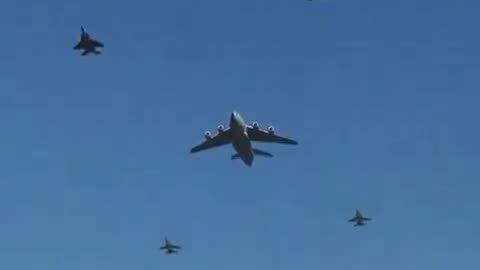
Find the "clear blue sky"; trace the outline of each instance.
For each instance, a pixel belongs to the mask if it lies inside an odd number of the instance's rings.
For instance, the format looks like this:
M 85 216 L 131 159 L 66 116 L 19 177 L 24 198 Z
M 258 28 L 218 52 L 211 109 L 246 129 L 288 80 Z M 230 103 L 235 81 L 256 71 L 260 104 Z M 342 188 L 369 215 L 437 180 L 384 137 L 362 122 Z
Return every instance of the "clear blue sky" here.
M 360 270 L 426 270 L 477 269 L 480 251 L 479 178 L 480 130 L 478 123 L 480 73 L 479 1 L 426 0 L 422 1 L 336 0 L 307 2 L 303 0 L 224 0 L 138 1 L 4 0 L 0 6 L 0 28 L 3 39 L 0 54 L 0 268 L 12 270 L 159 270 L 351 269 Z M 246 121 L 275 126 L 278 132 L 301 142 L 298 146 L 256 144 L 259 148 L 276 154 L 273 159 L 258 158 L 252 168 L 230 159 L 233 149 L 229 146 L 190 156 L 189 149 L 203 140 L 203 132 L 227 123 L 231 110 L 238 110 Z M 107 46 L 101 56 L 82 57 L 71 49 L 78 41 L 81 25 Z M 178 256 L 167 256 L 157 251 L 165 234 L 184 248 Z M 375 220 L 367 227 L 353 228 L 347 221 L 357 207 Z

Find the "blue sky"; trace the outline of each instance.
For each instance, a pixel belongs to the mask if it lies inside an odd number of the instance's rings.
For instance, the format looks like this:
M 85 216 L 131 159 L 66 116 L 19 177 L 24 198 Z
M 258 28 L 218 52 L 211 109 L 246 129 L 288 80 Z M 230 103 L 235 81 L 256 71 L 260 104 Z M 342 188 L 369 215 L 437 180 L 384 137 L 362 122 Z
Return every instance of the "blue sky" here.
M 335 0 L 307 2 L 302 0 L 226 1 L 215 0 L 145 1 L 4 0 L 0 6 L 0 27 L 4 40 L 0 54 L 0 268 L 14 270 L 111 270 L 152 270 L 337 269 L 374 270 L 475 269 L 480 251 L 479 174 L 480 129 L 478 125 L 480 72 L 478 1 L 425 1 Z M 238 110 L 248 122 L 259 121 L 263 128 L 273 124 L 278 132 L 301 142 L 298 146 L 256 145 L 275 154 L 273 159 L 258 158 L 251 169 L 229 158 L 233 151 L 229 146 L 190 156 L 189 149 L 203 139 L 203 132 L 227 123 L 231 110 Z M 82 57 L 72 50 L 79 37 L 80 25 L 106 45 L 102 56 Z M 167 256 L 157 251 L 165 234 L 184 248 L 178 256 Z M 353 228 L 347 221 L 357 207 L 375 220 L 365 228 Z

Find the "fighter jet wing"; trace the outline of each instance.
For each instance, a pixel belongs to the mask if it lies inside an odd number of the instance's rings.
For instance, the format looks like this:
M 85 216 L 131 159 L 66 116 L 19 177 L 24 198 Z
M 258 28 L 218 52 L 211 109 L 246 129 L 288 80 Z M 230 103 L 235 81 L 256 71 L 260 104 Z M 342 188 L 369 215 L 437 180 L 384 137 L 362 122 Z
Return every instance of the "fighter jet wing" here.
M 96 47 L 100 47 L 102 48 L 104 47 L 103 43 L 100 42 L 94 39 L 90 39 L 91 44 Z
M 177 249 L 181 249 L 181 246 L 171 244 L 170 247 L 171 248 Z
M 194 147 L 190 150 L 190 153 L 194 153 L 212 148 L 217 147 L 231 143 L 232 137 L 232 132 L 230 128 L 226 128 L 221 132 L 218 133 L 214 136 L 212 136 L 208 138 L 202 143 Z
M 83 43 L 84 42 L 80 41 L 73 47 L 74 50 L 78 50 L 82 48 L 83 47 Z
M 160 249 L 162 250 L 167 249 L 167 246 L 161 246 Z
M 350 222 L 354 222 L 358 220 L 358 217 L 356 216 L 348 220 Z
M 250 126 L 247 126 L 247 132 L 250 139 L 250 140 L 254 141 L 267 142 L 271 142 L 278 143 L 295 145 L 299 143 L 298 142 L 294 140 L 290 139 L 274 134 L 273 132 Z

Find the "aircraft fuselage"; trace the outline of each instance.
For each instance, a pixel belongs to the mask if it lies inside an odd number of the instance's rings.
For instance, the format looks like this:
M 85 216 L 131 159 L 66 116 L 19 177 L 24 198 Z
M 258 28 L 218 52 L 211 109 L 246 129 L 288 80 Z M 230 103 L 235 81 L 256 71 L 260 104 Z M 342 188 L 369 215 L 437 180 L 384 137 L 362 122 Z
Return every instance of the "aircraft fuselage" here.
M 84 41 L 82 45 L 82 48 L 85 52 L 90 53 L 97 53 L 97 51 L 95 45 L 89 40 L 85 41 Z
M 355 222 L 354 226 L 362 226 L 366 225 L 366 224 L 363 219 L 358 219 L 356 223 Z
M 166 253 L 169 254 L 177 253 L 177 251 L 176 250 L 171 248 L 167 248 Z
M 231 115 L 230 122 L 230 126 L 233 135 L 232 140 L 232 145 L 233 147 L 239 155 L 242 160 L 246 165 L 251 166 L 254 159 L 254 155 L 252 151 L 252 147 L 251 142 L 248 136 L 247 130 L 247 126 L 244 121 L 240 114 L 234 111 Z

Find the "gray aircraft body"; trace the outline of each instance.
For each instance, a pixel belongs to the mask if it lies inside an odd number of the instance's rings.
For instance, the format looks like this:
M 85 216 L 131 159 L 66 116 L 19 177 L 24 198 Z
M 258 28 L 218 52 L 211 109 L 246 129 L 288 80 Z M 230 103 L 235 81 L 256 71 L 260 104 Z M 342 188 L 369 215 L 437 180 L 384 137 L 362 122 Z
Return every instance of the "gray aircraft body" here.
M 181 249 L 181 247 L 177 245 L 172 244 L 167 238 L 166 236 L 165 239 L 165 245 L 160 247 L 160 250 L 165 250 L 165 253 L 168 254 L 178 253 L 177 250 L 177 249 Z
M 83 50 L 82 54 L 80 55 L 84 56 L 90 53 L 97 54 L 97 55 L 101 53 L 101 52 L 96 49 L 98 47 L 102 48 L 104 47 L 103 43 L 100 42 L 90 37 L 90 36 L 85 30 L 82 26 L 81 29 L 81 34 L 80 41 L 75 45 L 73 49 L 76 50 Z
M 268 142 L 296 145 L 299 142 L 274 134 L 274 129 L 271 125 L 267 130 L 260 129 L 258 122 L 254 122 L 252 126 L 247 125 L 239 113 L 234 111 L 231 115 L 230 120 L 230 127 L 225 128 L 222 124 L 218 126 L 218 132 L 216 135 L 212 136 L 210 132 L 205 132 L 206 141 L 192 148 L 190 152 L 194 153 L 208 149 L 224 145 L 231 143 L 236 152 L 231 158 L 232 160 L 236 159 L 240 159 L 248 166 L 252 166 L 255 156 L 273 157 L 273 155 L 269 153 L 252 147 L 251 141 Z
M 354 226 L 363 226 L 367 224 L 366 221 L 370 221 L 371 219 L 372 218 L 364 217 L 358 209 L 356 209 L 355 214 L 355 215 L 351 220 L 350 218 L 349 222 L 354 222 Z

